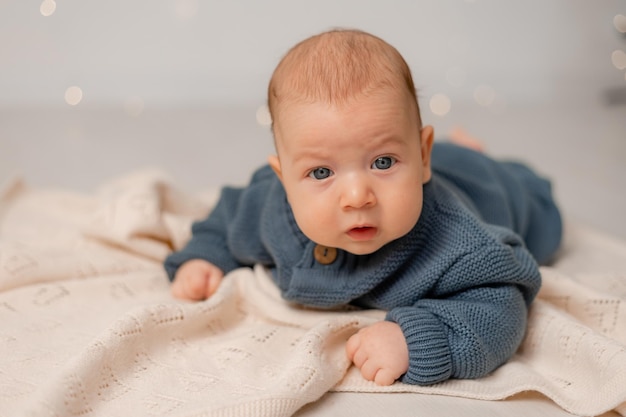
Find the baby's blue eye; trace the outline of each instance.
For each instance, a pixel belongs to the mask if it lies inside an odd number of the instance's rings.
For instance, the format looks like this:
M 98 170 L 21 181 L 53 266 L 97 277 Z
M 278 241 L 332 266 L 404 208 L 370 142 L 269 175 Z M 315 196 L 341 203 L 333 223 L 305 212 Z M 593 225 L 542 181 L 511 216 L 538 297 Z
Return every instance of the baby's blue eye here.
M 330 169 L 322 167 L 321 167 L 313 169 L 309 174 L 309 178 L 310 177 L 317 180 L 322 180 L 327 178 L 331 176 L 332 175 L 332 171 Z
M 390 168 L 396 163 L 396 159 L 392 157 L 388 156 L 384 156 L 376 159 L 372 165 L 372 168 L 375 169 L 385 170 Z

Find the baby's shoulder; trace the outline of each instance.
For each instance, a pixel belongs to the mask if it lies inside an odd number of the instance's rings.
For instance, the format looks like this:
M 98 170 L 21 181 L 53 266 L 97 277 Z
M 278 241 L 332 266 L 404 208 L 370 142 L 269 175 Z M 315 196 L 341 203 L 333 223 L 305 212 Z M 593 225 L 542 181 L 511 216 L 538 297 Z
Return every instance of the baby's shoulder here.
M 467 250 L 468 245 L 477 248 L 492 245 L 497 246 L 502 245 L 517 244 L 521 239 L 513 230 L 485 222 L 478 214 L 472 201 L 452 184 L 450 184 L 444 179 L 433 176 L 424 197 L 423 222 L 429 224 L 432 233 L 447 242 L 454 242 Z
M 265 164 L 256 170 L 252 175 L 250 183 L 252 184 L 257 183 L 271 181 L 279 181 L 275 173 L 269 165 Z

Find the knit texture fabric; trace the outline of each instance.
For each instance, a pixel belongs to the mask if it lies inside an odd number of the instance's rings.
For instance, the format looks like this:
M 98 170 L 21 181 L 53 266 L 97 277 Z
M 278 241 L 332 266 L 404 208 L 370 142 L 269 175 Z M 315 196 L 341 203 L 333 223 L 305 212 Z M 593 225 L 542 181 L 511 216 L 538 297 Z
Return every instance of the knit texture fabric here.
M 249 186 L 243 189 L 225 188 L 218 203 L 208 218 L 193 225 L 193 236 L 185 248 L 166 258 L 165 267 L 171 279 L 182 262 L 200 257 L 229 272 L 238 267 L 260 263 L 271 269 L 273 278 L 286 300 L 319 308 L 336 308 L 347 304 L 389 311 L 386 319 L 400 324 L 409 347 L 409 371 L 401 378 L 404 383 L 426 385 L 452 378 L 476 378 L 486 375 L 510 358 L 521 342 L 526 326 L 527 309 L 540 287 L 540 276 L 537 264 L 521 237 L 531 230 L 557 231 L 538 240 L 546 243 L 535 251 L 542 258 L 548 258 L 559 244 L 561 227 L 558 211 L 551 199 L 549 184 L 526 169 L 512 169 L 477 153 L 456 146 L 442 145 L 433 154 L 434 173 L 430 182 L 424 186 L 424 204 L 419 222 L 407 235 L 388 244 L 375 253 L 358 256 L 339 250 L 337 258 L 331 265 L 322 265 L 314 259 L 315 242 L 310 241 L 299 229 L 287 201 L 283 187 L 269 167 L 263 167 L 255 174 Z M 461 161 L 465 163 L 467 174 L 463 177 Z M 439 164 L 449 170 L 439 175 Z M 455 171 L 448 167 L 452 159 L 455 163 Z M 513 228 L 517 225 L 525 226 L 517 233 Z M 533 222 L 551 223 L 537 226 Z

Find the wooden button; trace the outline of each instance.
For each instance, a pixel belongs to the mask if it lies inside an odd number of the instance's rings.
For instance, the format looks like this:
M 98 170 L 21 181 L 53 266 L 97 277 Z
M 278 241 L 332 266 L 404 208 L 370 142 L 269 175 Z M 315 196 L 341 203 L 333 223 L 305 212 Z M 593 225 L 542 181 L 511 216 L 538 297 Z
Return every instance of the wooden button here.
M 316 245 L 314 249 L 314 256 L 317 262 L 321 264 L 326 265 L 333 263 L 337 257 L 337 248 L 328 247 L 320 245 Z

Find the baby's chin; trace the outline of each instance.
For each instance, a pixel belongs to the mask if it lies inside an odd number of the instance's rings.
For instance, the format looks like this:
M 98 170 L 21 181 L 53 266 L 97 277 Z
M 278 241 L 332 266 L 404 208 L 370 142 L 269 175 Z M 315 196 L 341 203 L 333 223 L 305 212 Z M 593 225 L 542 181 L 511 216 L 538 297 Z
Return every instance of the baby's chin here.
M 337 242 L 325 242 L 321 239 L 313 242 L 319 245 L 330 248 L 335 248 L 351 254 L 360 256 L 365 255 L 369 255 L 374 253 L 384 246 L 384 244 L 374 244 L 371 241 L 370 244 L 350 244 L 346 245 L 342 244 L 337 244 Z
M 350 254 L 360 256 L 364 256 L 372 254 L 376 252 L 379 248 L 378 249 L 372 250 L 365 250 L 361 251 L 355 250 L 350 250 L 344 249 L 344 251 L 350 253 Z
M 339 246 L 338 248 L 343 250 L 351 254 L 361 256 L 373 254 L 379 250 L 389 242 L 383 242 L 385 243 L 380 243 L 372 244 L 374 243 L 367 244 L 347 245 L 343 247 Z
M 341 242 L 337 242 L 337 240 L 329 239 L 328 240 L 322 239 L 317 240 L 310 239 L 322 246 L 335 248 L 351 254 L 359 256 L 370 255 L 378 251 L 385 246 L 396 239 L 382 239 L 380 237 L 370 240 Z

